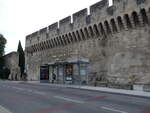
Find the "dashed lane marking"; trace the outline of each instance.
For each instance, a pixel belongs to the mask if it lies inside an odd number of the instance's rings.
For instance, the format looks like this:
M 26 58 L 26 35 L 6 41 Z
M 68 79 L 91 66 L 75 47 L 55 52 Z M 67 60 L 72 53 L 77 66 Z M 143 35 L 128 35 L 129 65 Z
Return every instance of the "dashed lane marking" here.
M 123 111 L 112 108 L 102 106 L 101 108 L 106 110 L 115 112 L 116 113 L 116 112 L 119 113 L 129 113 L 124 111 Z
M 60 96 L 54 96 L 55 98 L 60 99 L 67 101 L 68 101 L 80 104 L 84 104 L 86 102 L 82 101 L 76 100 L 68 98 L 67 98 Z

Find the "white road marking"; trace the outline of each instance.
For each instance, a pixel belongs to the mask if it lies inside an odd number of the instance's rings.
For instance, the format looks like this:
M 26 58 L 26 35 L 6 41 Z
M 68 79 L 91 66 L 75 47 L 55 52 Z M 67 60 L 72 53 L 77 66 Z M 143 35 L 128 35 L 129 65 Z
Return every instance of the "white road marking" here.
M 11 88 L 16 89 L 16 92 L 20 92 L 21 91 L 23 93 L 32 93 L 42 95 L 46 95 L 46 93 L 44 92 L 39 91 L 25 88 L 21 88 L 12 86 L 10 87 L 11 86 L 6 86 L 4 85 L 3 87 Z
M 121 113 L 127 113 L 129 112 L 122 111 L 112 108 L 110 108 L 102 106 L 101 108 L 107 110 L 116 112 Z
M 64 100 L 76 103 L 83 104 L 86 102 L 82 101 L 72 99 L 59 96 L 54 96 L 55 98 Z
M 46 95 L 46 93 L 45 92 L 35 91 L 33 93 L 41 95 Z

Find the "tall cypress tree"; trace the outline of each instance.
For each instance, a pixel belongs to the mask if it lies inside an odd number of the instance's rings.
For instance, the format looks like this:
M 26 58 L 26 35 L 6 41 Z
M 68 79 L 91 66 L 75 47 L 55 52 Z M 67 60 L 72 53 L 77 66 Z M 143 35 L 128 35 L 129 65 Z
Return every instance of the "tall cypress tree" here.
M 21 74 L 21 78 L 24 72 L 25 66 L 25 55 L 20 41 L 19 40 L 18 49 L 17 51 L 19 55 L 19 64 L 18 64 L 20 68 Z
M 7 41 L 1 33 L 0 36 L 0 57 L 4 55 L 5 43 L 6 45 Z

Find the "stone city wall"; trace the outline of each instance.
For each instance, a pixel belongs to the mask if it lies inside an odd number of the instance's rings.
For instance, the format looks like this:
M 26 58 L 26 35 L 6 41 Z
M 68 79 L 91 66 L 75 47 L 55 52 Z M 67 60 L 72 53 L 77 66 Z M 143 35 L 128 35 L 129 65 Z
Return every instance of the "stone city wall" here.
M 90 13 L 88 16 L 87 9 L 84 9 L 78 12 L 59 21 L 53 24 L 27 36 L 26 39 L 26 68 L 29 79 L 39 80 L 40 66 L 49 62 L 59 61 L 63 61 L 67 59 L 80 58 L 87 58 L 91 61 L 88 68 L 89 73 L 96 73 L 98 80 L 102 78 L 112 83 L 117 84 L 128 84 L 134 82 L 146 83 L 150 83 L 150 49 L 149 51 L 150 45 L 150 0 L 113 0 L 113 5 L 111 6 L 108 5 L 108 0 L 103 0 L 91 6 L 90 7 Z M 71 17 L 74 20 L 71 23 Z

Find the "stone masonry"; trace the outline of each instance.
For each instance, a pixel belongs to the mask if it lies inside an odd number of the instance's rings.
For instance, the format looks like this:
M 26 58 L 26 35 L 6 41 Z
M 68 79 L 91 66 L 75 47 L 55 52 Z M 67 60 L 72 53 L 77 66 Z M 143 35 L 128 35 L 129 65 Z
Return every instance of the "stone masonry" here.
M 20 80 L 21 77 L 19 76 L 21 75 L 20 71 L 20 67 L 18 66 L 19 60 L 19 56 L 17 52 L 12 52 L 4 56 L 4 58 L 5 64 L 4 64 L 10 71 L 9 79 L 12 80 Z
M 113 5 L 111 6 L 108 5 L 108 0 L 103 0 L 89 7 L 90 13 L 88 16 L 87 9 L 84 9 L 80 11 L 75 13 L 71 16 L 69 16 L 57 22 L 31 34 L 26 37 L 26 49 L 25 47 L 26 55 L 26 69 L 29 80 L 39 80 L 40 70 L 40 66 L 47 63 L 51 62 L 60 61 L 64 61 L 68 59 L 79 58 L 86 58 L 90 60 L 88 68 L 88 76 L 93 73 L 96 73 L 96 79 L 101 81 L 106 81 L 110 83 L 117 84 L 128 84 L 135 83 L 150 84 L 150 0 L 113 0 Z M 71 17 L 74 20 L 71 23 Z

